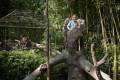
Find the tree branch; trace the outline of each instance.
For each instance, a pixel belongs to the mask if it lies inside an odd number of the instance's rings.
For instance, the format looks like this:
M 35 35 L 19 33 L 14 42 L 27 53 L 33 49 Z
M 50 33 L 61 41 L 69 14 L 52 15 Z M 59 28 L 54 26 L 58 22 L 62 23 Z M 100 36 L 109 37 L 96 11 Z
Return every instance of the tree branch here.
M 77 66 L 79 66 L 87 73 L 96 80 L 100 80 L 98 79 L 98 75 L 97 75 L 95 66 L 88 61 L 84 55 L 81 55 L 78 61 L 79 63 L 79 65 Z M 108 76 L 110 75 L 108 75 L 101 70 L 100 69 L 100 73 L 103 79 L 106 80 L 113 80 Z M 83 53 L 82 52 L 82 54 L 83 54 Z
M 97 66 L 97 61 L 95 55 L 95 47 L 94 43 L 92 44 L 91 45 L 91 50 L 92 58 L 94 66 Z
M 92 58 L 94 66 L 98 66 L 102 65 L 105 61 L 106 57 L 107 59 L 108 54 L 106 53 L 104 57 L 100 60 L 97 62 L 95 55 L 95 45 L 94 44 L 95 43 L 91 44 L 91 48 Z
M 68 53 L 65 49 L 63 52 L 62 50 L 62 53 L 51 59 L 50 60 L 50 66 L 52 66 L 56 65 L 60 63 L 63 63 L 67 61 L 66 59 L 68 58 Z M 24 80 L 34 80 L 40 75 L 42 70 L 46 68 L 46 69 L 48 68 L 44 65 L 47 65 L 47 63 L 43 63 L 45 64 L 42 64 L 30 74 L 23 79 Z
M 46 65 L 42 64 L 38 67 L 38 68 L 34 70 L 31 74 L 24 78 L 23 80 L 33 80 L 37 78 L 41 73 L 41 69 L 43 69 L 48 68 L 44 66 Z
M 105 61 L 108 55 L 108 53 L 106 53 L 104 57 L 102 59 L 97 62 L 98 67 L 99 66 L 102 65 Z

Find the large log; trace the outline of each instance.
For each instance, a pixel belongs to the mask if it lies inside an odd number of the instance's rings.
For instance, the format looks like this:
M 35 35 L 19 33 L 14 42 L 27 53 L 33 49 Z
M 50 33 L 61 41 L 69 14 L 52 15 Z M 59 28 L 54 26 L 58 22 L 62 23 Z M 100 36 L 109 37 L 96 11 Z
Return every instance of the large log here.
M 38 68 L 33 71 L 30 75 L 26 76 L 23 80 L 35 80 L 41 73 L 41 71 L 40 70 L 42 66 L 40 65 Z
M 81 56 L 80 54 L 78 60 L 79 64 L 78 65 L 74 64 L 74 65 L 79 67 L 79 66 L 87 73 L 91 76 L 96 80 L 99 80 L 97 78 L 97 74 L 96 74 L 94 65 L 89 62 L 85 57 L 83 54 L 83 52 Z M 50 60 L 50 65 L 52 66 L 56 65 L 60 63 L 67 62 L 69 54 L 68 55 L 68 51 L 64 50 L 66 51 L 62 51 L 64 52 L 58 55 L 54 58 Z M 25 78 L 22 80 L 34 80 L 41 74 L 41 70 L 39 70 L 44 68 L 40 68 L 41 66 L 38 67 L 38 68 Z M 100 72 L 102 76 L 105 80 L 113 80 L 108 76 L 110 75 L 108 75 L 101 70 Z M 78 52 L 76 53 L 80 53 L 82 52 Z M 45 65 L 47 65 L 46 62 Z
M 53 66 L 63 62 L 69 65 L 68 68 L 69 69 L 68 72 L 68 80 L 85 80 L 84 71 L 87 73 L 96 80 L 112 80 L 107 74 L 100 70 L 99 66 L 105 62 L 105 60 L 106 56 L 104 56 L 101 60 L 97 62 L 95 59 L 95 51 L 92 49 L 95 47 L 91 47 L 92 51 L 91 49 L 92 57 L 94 64 L 92 64 L 88 61 L 84 55 L 82 47 L 79 51 L 78 46 L 79 41 L 82 36 L 81 30 L 77 28 L 74 29 L 72 31 L 68 31 L 68 37 L 67 41 L 68 39 L 67 43 L 68 45 L 67 50 L 65 50 L 60 54 L 56 56 L 50 60 L 50 66 Z M 37 76 L 41 74 L 41 72 L 40 71 L 44 68 L 39 68 L 37 69 L 23 80 L 34 80 Z M 48 64 L 43 64 L 46 65 Z
M 60 63 L 63 63 L 67 61 L 66 59 L 68 58 L 68 52 L 64 51 L 62 51 L 64 52 L 51 59 L 50 60 L 50 66 L 52 66 L 56 65 Z M 47 64 L 45 63 L 43 64 L 42 64 L 30 74 L 23 79 L 24 80 L 34 80 L 41 74 L 41 70 L 46 68 L 47 70 Z M 45 68 L 45 66 L 46 66 L 46 67 Z

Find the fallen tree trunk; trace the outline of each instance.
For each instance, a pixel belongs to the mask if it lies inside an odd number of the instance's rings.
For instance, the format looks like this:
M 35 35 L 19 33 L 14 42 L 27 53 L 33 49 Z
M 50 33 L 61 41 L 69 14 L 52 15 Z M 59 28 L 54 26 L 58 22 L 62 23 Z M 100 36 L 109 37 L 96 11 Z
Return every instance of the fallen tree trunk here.
M 23 80 L 35 80 L 41 73 L 40 68 L 41 70 L 41 65 L 29 75 L 24 78 Z
M 91 50 L 93 62 L 93 64 L 92 64 L 88 61 L 84 55 L 83 48 L 82 49 L 81 47 L 79 51 L 79 47 L 78 45 L 79 41 L 82 36 L 82 35 L 81 31 L 77 28 L 73 30 L 68 32 L 67 36 L 68 34 L 68 36 L 67 42 L 68 46 L 67 50 L 65 50 L 60 54 L 56 56 L 50 60 L 50 66 L 52 66 L 56 65 L 60 63 L 65 63 L 69 65 L 68 68 L 69 69 L 68 72 L 68 80 L 86 80 L 84 74 L 84 70 L 87 73 L 96 80 L 112 80 L 107 74 L 100 70 L 99 66 L 105 62 L 106 55 L 99 61 L 97 63 L 95 56 L 95 52 L 93 44 L 91 47 Z M 41 74 L 41 70 L 45 68 L 45 67 L 38 67 L 38 68 L 25 78 L 24 80 L 35 80 L 36 77 Z M 47 68 L 47 64 L 43 64 L 46 65 L 46 69 Z
M 62 51 L 64 52 L 58 55 L 54 58 L 53 57 L 50 61 L 50 66 L 52 66 L 56 65 L 60 63 L 63 63 L 68 60 L 66 60 L 68 56 L 68 53 L 66 51 Z M 43 64 L 42 64 L 30 74 L 23 79 L 24 80 L 34 80 L 41 74 L 41 70 L 46 68 L 47 69 L 47 64 L 45 63 Z M 46 67 L 42 67 L 42 65 L 45 65 Z
M 97 75 L 95 71 L 94 65 L 89 62 L 85 57 L 84 55 L 80 55 L 79 60 L 78 58 L 79 65 L 74 64 L 74 65 L 79 66 L 81 66 L 82 69 L 91 76 L 95 79 L 98 80 L 97 77 Z M 69 55 L 67 51 L 62 51 L 64 52 L 58 55 L 54 58 L 50 60 L 50 66 L 53 66 L 58 64 L 61 63 L 67 62 L 68 59 L 67 59 Z M 25 78 L 22 80 L 35 80 L 41 73 L 41 69 L 43 69 L 41 66 L 41 64 L 38 68 Z M 108 75 L 101 70 L 100 72 L 102 76 L 105 80 L 113 80 L 108 76 L 110 75 Z

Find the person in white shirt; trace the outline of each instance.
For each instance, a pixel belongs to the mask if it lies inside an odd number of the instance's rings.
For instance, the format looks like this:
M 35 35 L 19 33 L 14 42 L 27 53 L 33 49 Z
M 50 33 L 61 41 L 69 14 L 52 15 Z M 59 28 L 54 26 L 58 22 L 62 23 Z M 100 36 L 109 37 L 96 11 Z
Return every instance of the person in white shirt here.
M 78 23 L 77 25 L 77 16 L 75 15 L 73 15 L 72 14 L 71 19 L 67 25 L 67 29 L 69 30 L 73 30 L 76 26 L 77 28 Z
M 77 28 L 77 16 L 75 14 L 69 17 L 70 18 L 65 19 L 63 27 L 64 37 L 64 47 L 66 50 L 67 46 L 67 32 L 75 28 L 76 26 Z

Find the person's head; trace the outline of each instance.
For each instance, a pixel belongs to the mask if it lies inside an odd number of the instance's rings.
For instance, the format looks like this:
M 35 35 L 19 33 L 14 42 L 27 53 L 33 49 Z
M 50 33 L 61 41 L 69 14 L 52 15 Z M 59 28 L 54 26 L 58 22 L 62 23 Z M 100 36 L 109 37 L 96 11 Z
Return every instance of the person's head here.
M 74 13 L 71 17 L 72 20 L 76 20 L 77 18 L 77 17 Z

